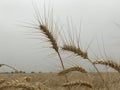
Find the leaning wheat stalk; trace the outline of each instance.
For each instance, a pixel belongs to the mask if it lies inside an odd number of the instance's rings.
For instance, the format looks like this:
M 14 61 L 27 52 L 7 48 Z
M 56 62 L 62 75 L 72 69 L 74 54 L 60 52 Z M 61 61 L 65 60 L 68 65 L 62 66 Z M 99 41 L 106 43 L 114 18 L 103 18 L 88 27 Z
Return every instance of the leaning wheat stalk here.
M 47 39 L 47 40 L 51 45 L 53 50 L 54 48 L 55 51 L 58 55 L 63 69 L 64 69 L 64 65 L 59 51 L 59 47 L 57 43 L 57 41 L 54 35 L 53 31 L 56 31 L 53 29 L 57 29 L 55 28 L 56 26 L 54 25 L 57 25 L 53 22 L 53 18 L 52 14 L 50 17 L 47 16 L 45 11 L 46 11 L 44 7 L 44 11 L 43 18 L 40 14 L 39 16 L 40 13 L 39 10 L 37 10 L 35 9 L 36 18 L 38 22 L 38 25 L 34 27 L 36 29 L 40 31 L 40 33 L 44 35 L 43 37 L 46 39 Z M 50 20 L 51 18 L 52 20 Z
M 47 39 L 47 41 L 51 44 L 52 48 L 57 54 L 58 55 L 63 71 L 65 69 L 63 61 L 59 51 L 59 47 L 57 43 L 57 39 L 55 37 L 53 31 L 54 33 L 54 29 L 56 29 L 56 24 L 57 23 L 53 22 L 53 18 L 52 14 L 50 17 L 46 15 L 46 14 L 45 10 L 46 12 L 45 7 L 43 11 L 44 11 L 43 17 L 41 16 L 39 10 L 37 10 L 35 9 L 36 18 L 38 22 L 38 24 L 36 28 L 36 24 L 34 28 L 40 31 L 40 33 L 44 35 L 43 37 L 46 39 Z M 68 79 L 66 75 L 65 74 L 66 82 L 68 82 Z M 51 18 L 52 20 L 50 20 Z M 50 12 L 49 13 L 50 15 Z
M 39 28 L 46 37 L 47 39 L 48 37 L 48 41 L 49 40 L 51 44 L 53 49 L 55 50 L 59 57 L 60 63 L 61 61 L 62 69 L 65 70 L 65 68 L 60 54 L 58 44 L 57 46 L 57 42 L 53 35 L 49 30 L 47 26 L 43 25 L 40 25 L 40 28 Z M 66 82 L 68 82 L 68 79 L 66 75 L 65 74 Z M 70 90 L 70 88 L 68 89 Z
M 12 69 L 16 72 L 18 72 L 18 71 L 15 67 L 5 64 L 0 64 L 0 67 L 4 66 L 8 67 Z
M 94 64 L 99 64 L 106 65 L 114 69 L 120 73 L 120 64 L 118 64 L 115 62 L 111 60 L 97 60 L 92 63 Z

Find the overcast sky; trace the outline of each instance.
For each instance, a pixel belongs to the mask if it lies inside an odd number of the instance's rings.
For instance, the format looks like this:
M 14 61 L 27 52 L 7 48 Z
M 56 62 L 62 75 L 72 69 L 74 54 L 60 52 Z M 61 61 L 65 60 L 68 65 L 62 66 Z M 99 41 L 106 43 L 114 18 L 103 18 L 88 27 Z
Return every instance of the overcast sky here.
M 34 22 L 34 13 L 33 4 L 36 5 L 40 5 L 41 13 L 44 6 L 43 0 L 0 0 L 0 52 L 0 63 L 8 64 L 14 66 L 19 70 L 28 71 L 50 71 L 59 70 L 60 68 L 59 62 L 57 59 L 57 55 L 53 53 L 52 53 L 51 49 L 42 49 L 41 46 L 40 39 L 29 39 L 34 37 L 32 35 L 28 35 L 31 31 L 35 30 L 19 26 L 24 24 L 24 22 L 28 22 L 32 23 L 33 20 Z M 91 49 L 95 52 L 97 52 L 100 56 L 98 47 L 100 47 L 101 53 L 105 54 L 103 53 L 102 38 L 103 36 L 104 45 L 106 49 L 106 51 L 108 55 L 109 56 L 113 55 L 113 57 L 112 58 L 119 62 L 120 46 L 120 1 L 118 0 L 51 0 L 50 4 L 52 8 L 53 6 L 54 12 L 54 16 L 55 16 L 58 23 L 64 24 L 69 16 L 75 24 L 75 27 L 79 25 L 80 21 L 82 21 L 81 28 L 82 32 L 81 34 L 83 38 L 84 43 L 94 39 L 94 40 L 91 46 Z M 2 67 L 0 71 L 7 71 L 10 69 Z M 45 0 L 46 6 L 47 6 L 49 0 Z M 85 63 L 80 62 L 83 66 L 85 66 Z M 69 66 L 71 62 L 66 61 L 64 61 L 69 63 Z M 84 48 L 88 47 L 84 44 Z M 75 32 L 74 30 L 71 32 Z M 98 44 L 97 42 L 98 39 Z

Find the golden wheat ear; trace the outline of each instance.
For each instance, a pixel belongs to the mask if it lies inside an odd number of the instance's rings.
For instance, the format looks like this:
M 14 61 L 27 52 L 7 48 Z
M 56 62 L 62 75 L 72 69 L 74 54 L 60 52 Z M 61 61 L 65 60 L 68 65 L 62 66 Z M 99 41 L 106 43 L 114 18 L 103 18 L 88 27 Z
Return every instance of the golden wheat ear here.
M 60 75 L 64 75 L 68 73 L 73 71 L 77 71 L 83 73 L 87 73 L 87 72 L 83 67 L 77 66 L 73 66 L 75 67 L 71 67 L 62 71 L 57 74 Z
M 75 81 L 74 81 L 66 83 L 61 86 L 65 87 L 69 87 L 67 86 L 71 87 L 80 86 L 84 86 L 89 88 L 93 88 L 92 84 L 88 83 L 90 82 L 79 80 Z
M 74 44 L 72 45 L 68 45 L 70 44 L 66 45 L 68 44 L 64 44 L 62 48 L 64 50 L 72 52 L 77 55 L 83 57 L 85 59 L 89 58 L 88 57 L 87 52 L 82 51 L 78 46 L 77 48 Z
M 97 60 L 92 63 L 94 64 L 99 64 L 108 66 L 114 69 L 120 73 L 120 64 L 119 64 L 112 60 Z
M 86 51 L 83 50 L 81 42 L 81 34 L 81 30 L 79 30 L 80 32 L 77 32 L 79 31 L 75 28 L 80 28 L 78 26 L 74 27 L 73 23 L 70 21 L 67 22 L 68 26 L 69 27 L 67 27 L 69 31 L 65 31 L 67 32 L 63 31 L 65 32 L 61 33 L 62 44 L 63 44 L 61 47 L 62 50 L 67 51 L 73 53 L 77 56 L 79 56 L 83 58 L 84 59 L 88 59 L 88 52 L 87 54 L 88 47 Z M 77 33 L 74 33 L 75 29 Z
M 57 42 L 53 34 L 50 32 L 48 27 L 44 25 L 40 25 L 40 29 L 41 31 L 45 36 L 51 44 L 53 49 L 57 52 L 58 52 L 58 47 Z

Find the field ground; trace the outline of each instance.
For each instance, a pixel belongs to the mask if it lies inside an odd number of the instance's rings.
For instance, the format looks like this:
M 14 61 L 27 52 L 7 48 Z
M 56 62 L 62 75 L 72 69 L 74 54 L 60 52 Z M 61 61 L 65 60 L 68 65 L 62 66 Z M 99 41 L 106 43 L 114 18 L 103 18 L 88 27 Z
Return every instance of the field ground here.
M 57 73 L 35 73 L 25 74 L 21 73 L 11 74 L 2 74 L 1 72 L 0 77 L 0 79 L 5 79 L 7 81 L 15 80 L 19 80 L 23 78 L 24 77 L 30 77 L 31 79 L 30 78 L 30 83 L 33 83 L 40 82 L 46 86 L 50 88 L 52 89 L 50 90 L 68 90 L 66 89 L 61 87 L 62 85 L 65 81 L 65 80 L 63 76 L 58 76 Z M 95 90 L 106 90 L 103 83 L 100 78 L 98 74 L 96 73 L 89 73 L 88 77 L 86 74 L 79 73 L 73 72 L 75 73 L 71 73 L 67 74 L 67 75 L 69 79 L 69 81 L 82 80 L 87 81 L 91 83 L 92 83 L 95 88 Z M 109 87 L 109 90 L 120 90 L 120 74 L 118 73 L 102 73 L 102 77 L 103 76 L 105 81 Z M 74 86 L 76 87 L 71 87 L 71 90 L 93 90 L 88 88 L 87 87 L 81 86 L 80 86 Z M 7 89 L 0 89 L 1 90 L 24 90 L 22 89 L 18 89 L 11 88 Z M 42 90 L 48 90 L 46 89 L 39 89 Z M 2 84 L 1 85 L 2 87 Z

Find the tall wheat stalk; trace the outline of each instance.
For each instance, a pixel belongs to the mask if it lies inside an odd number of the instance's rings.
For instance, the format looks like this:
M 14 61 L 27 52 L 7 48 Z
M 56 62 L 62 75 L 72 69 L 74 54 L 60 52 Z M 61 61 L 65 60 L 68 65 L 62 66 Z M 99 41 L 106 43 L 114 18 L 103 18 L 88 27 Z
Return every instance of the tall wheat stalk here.
M 59 51 L 59 47 L 57 43 L 57 38 L 55 36 L 55 31 L 57 31 L 56 28 L 57 30 L 57 26 L 53 19 L 54 19 L 53 16 L 53 10 L 52 12 L 50 8 L 47 14 L 45 6 L 44 8 L 44 13 L 40 14 L 39 9 L 35 6 L 37 8 L 34 8 L 35 12 L 35 19 L 36 19 L 38 23 L 39 24 L 31 27 L 34 28 L 40 31 L 40 33 L 44 35 L 43 38 L 47 39 L 47 40 L 51 45 L 53 47 L 51 47 L 57 54 L 59 58 L 61 65 L 62 69 L 65 70 L 65 67 L 61 56 Z M 67 83 L 68 81 L 68 79 L 66 75 L 64 75 L 66 80 Z M 43 16 L 41 15 L 43 14 Z M 68 89 L 70 90 L 70 88 Z

